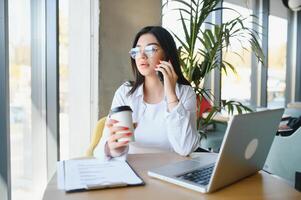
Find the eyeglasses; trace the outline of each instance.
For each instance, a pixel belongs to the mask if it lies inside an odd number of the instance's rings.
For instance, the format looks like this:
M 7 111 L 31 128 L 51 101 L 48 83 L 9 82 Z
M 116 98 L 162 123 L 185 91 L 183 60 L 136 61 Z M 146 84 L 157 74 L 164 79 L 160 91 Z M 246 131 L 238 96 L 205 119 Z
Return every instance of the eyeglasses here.
M 159 49 L 156 45 L 149 45 L 145 47 L 143 51 L 141 47 L 136 47 L 132 48 L 129 52 L 132 58 L 135 59 L 140 56 L 142 55 L 142 51 L 147 57 L 148 58 L 149 58 L 153 56 Z

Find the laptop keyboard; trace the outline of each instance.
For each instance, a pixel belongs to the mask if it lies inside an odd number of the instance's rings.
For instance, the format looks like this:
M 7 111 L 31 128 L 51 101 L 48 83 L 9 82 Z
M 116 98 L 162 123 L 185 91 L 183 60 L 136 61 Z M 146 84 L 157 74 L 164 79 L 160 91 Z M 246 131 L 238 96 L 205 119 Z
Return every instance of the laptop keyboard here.
M 208 185 L 210 180 L 211 175 L 213 171 L 214 165 L 210 165 L 210 166 L 192 171 L 178 176 L 177 177 L 181 179 L 186 180 L 202 185 Z

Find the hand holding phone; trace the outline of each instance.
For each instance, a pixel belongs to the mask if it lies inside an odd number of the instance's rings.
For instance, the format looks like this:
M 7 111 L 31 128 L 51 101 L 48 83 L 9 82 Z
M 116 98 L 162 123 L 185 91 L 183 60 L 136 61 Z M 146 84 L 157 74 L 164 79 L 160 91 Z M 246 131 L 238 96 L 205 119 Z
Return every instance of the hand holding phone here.
M 178 77 L 175 71 L 171 62 L 170 61 L 164 61 L 162 59 L 155 69 L 156 71 L 161 73 L 163 74 L 164 82 L 164 92 L 167 99 L 168 107 L 169 111 L 170 110 L 175 106 L 178 104 L 178 98 L 176 94 L 176 86 Z
M 158 78 L 159 76 L 159 80 L 163 83 L 164 83 L 164 78 L 162 72 L 157 71 L 157 73 L 156 71 Z M 167 57 L 165 57 L 164 60 L 165 61 L 169 62 L 169 58 Z

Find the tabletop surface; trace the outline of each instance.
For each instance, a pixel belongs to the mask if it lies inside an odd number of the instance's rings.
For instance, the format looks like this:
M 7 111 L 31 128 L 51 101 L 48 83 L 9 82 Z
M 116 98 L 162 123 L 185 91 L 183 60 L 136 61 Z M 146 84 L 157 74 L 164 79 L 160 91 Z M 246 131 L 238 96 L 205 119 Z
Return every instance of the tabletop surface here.
M 94 200 L 106 199 L 104 200 L 117 199 L 123 200 L 132 199 L 144 199 L 142 200 L 151 199 L 158 200 L 162 199 L 166 200 L 171 199 L 173 200 L 184 199 L 190 200 L 195 199 L 206 199 L 210 200 L 219 199 L 279 199 L 301 200 L 301 192 L 299 192 L 282 180 L 266 173 L 262 171 L 256 174 L 215 192 L 208 194 L 203 194 L 166 182 L 152 178 L 147 175 L 147 171 L 150 169 L 174 162 L 184 160 L 190 158 L 179 156 L 173 153 L 157 153 L 155 154 L 131 154 L 127 157 L 130 164 L 145 182 L 144 186 L 129 187 L 108 189 L 71 193 L 67 193 L 57 188 L 56 174 L 49 182 L 44 194 L 43 200 L 75 200 L 79 199 Z

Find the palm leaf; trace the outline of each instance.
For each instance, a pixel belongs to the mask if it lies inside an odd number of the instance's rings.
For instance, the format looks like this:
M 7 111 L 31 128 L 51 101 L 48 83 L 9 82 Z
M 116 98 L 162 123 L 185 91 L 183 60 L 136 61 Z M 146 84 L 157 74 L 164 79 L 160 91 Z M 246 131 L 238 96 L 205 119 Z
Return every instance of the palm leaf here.
M 260 43 L 260 33 L 253 28 L 262 27 L 256 21 L 257 17 L 253 15 L 244 18 L 239 12 L 232 8 L 218 6 L 221 0 L 193 0 L 189 1 L 179 0 L 168 0 L 168 2 L 176 2 L 180 5 L 177 9 L 180 15 L 180 20 L 184 34 L 184 38 L 180 38 L 179 36 L 172 32 L 175 38 L 181 46 L 178 50 L 180 57 L 180 62 L 184 75 L 191 83 L 196 94 L 199 99 L 205 98 L 210 100 L 211 103 L 217 101 L 210 89 L 201 88 L 200 85 L 206 76 L 214 69 L 223 70 L 226 74 L 230 71 L 237 74 L 236 67 L 232 63 L 224 58 L 222 54 L 229 51 L 242 58 L 237 52 L 231 51 L 232 43 L 238 41 L 243 51 L 249 51 L 248 47 L 253 51 L 259 62 L 264 63 L 265 58 Z M 212 123 L 216 113 L 224 109 L 230 114 L 247 112 L 251 112 L 252 110 L 238 101 L 230 100 L 221 100 L 219 105 L 213 106 L 206 118 L 197 118 L 198 131 L 203 134 L 205 129 L 200 128 Z M 228 21 L 221 24 L 216 24 L 205 21 L 212 13 L 221 11 L 222 10 L 228 10 L 238 15 Z M 204 23 L 210 27 L 202 30 Z M 243 41 L 248 41 L 248 45 L 244 45 Z M 248 21 L 249 18 L 253 18 L 251 22 Z M 168 4 L 166 2 L 164 6 Z

